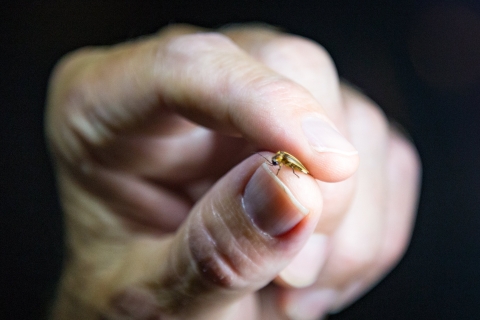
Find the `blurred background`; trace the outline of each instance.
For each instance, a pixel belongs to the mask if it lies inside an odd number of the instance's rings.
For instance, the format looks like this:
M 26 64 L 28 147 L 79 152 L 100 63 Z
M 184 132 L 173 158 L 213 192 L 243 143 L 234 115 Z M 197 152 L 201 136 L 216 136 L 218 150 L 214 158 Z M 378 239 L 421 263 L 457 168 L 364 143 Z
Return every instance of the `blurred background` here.
M 387 115 L 405 127 L 418 149 L 423 163 L 423 184 L 417 222 L 410 247 L 400 265 L 365 297 L 330 319 L 475 319 L 480 310 L 480 145 L 480 1 L 344 1 L 277 1 L 273 0 L 213 1 L 18 1 L 0 5 L 0 148 L 0 302 L 0 319 L 39 319 L 44 318 L 52 299 L 61 268 L 63 247 L 62 218 L 57 198 L 52 168 L 46 149 L 43 132 L 43 112 L 49 73 L 59 57 L 81 46 L 113 44 L 153 32 L 170 23 L 185 22 L 213 28 L 227 23 L 257 21 L 269 23 L 317 41 L 330 52 L 342 77 L 360 88 L 383 108 Z

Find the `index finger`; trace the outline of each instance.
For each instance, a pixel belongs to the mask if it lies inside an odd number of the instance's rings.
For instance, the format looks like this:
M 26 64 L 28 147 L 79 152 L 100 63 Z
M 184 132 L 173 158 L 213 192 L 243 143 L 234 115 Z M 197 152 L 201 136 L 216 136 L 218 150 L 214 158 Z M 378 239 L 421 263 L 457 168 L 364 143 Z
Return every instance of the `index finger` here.
M 69 88 L 58 95 L 52 94 L 53 99 L 62 99 L 69 110 L 67 120 L 80 139 L 94 145 L 101 145 L 123 130 L 141 125 L 147 118 L 161 114 L 167 117 L 177 113 L 201 125 L 228 135 L 242 136 L 260 149 L 287 151 L 299 159 L 315 178 L 326 181 L 340 181 L 353 174 L 358 164 L 358 156 L 354 147 L 340 134 L 316 100 L 300 85 L 276 73 L 251 57 L 226 37 L 216 33 L 175 34 L 175 29 L 151 38 L 117 46 L 112 49 L 88 51 L 77 55 L 57 73 L 78 72 L 73 75 L 56 78 L 70 80 Z

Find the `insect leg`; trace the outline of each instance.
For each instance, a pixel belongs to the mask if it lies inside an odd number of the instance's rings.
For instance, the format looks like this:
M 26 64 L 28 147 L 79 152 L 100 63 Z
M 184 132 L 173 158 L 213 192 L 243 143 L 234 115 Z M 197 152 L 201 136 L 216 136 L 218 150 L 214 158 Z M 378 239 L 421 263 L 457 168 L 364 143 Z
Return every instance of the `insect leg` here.
M 292 170 L 293 174 L 297 176 L 299 179 L 299 177 L 295 172 L 294 168 L 292 168 Z

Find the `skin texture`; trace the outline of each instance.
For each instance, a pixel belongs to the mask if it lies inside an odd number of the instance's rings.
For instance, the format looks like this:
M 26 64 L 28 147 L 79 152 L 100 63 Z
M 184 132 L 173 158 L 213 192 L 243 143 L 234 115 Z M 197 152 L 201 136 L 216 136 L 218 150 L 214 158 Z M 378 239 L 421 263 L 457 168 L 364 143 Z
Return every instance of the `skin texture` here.
M 50 82 L 46 119 L 46 133 L 55 162 L 61 201 L 65 212 L 67 257 L 52 315 L 52 319 L 315 319 L 348 306 L 381 279 L 400 259 L 408 243 L 414 220 L 420 173 L 420 162 L 412 144 L 390 127 L 379 107 L 355 90 L 339 82 L 335 68 L 327 52 L 317 44 L 302 38 L 281 33 L 266 26 L 244 25 L 213 32 L 178 24 L 149 37 L 105 48 L 84 48 L 66 56 L 57 66 Z M 269 167 L 255 152 L 285 150 L 300 160 L 311 173 L 297 177 L 290 171 Z M 262 152 L 269 159 L 274 154 Z

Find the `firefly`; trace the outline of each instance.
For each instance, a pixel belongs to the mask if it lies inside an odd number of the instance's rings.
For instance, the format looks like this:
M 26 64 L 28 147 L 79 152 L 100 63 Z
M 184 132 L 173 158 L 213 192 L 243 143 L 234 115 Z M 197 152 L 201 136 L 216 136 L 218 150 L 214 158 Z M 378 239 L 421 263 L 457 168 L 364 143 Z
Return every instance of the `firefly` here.
M 271 161 L 265 157 L 263 155 L 259 154 L 261 156 L 267 161 L 270 166 L 279 166 L 279 168 L 277 172 L 277 176 L 283 165 L 287 166 L 291 168 L 293 173 L 298 177 L 300 177 L 295 173 L 295 169 L 296 170 L 300 171 L 306 174 L 309 174 L 309 172 L 303 164 L 296 158 L 292 155 L 287 152 L 283 151 L 279 151 L 272 157 Z

